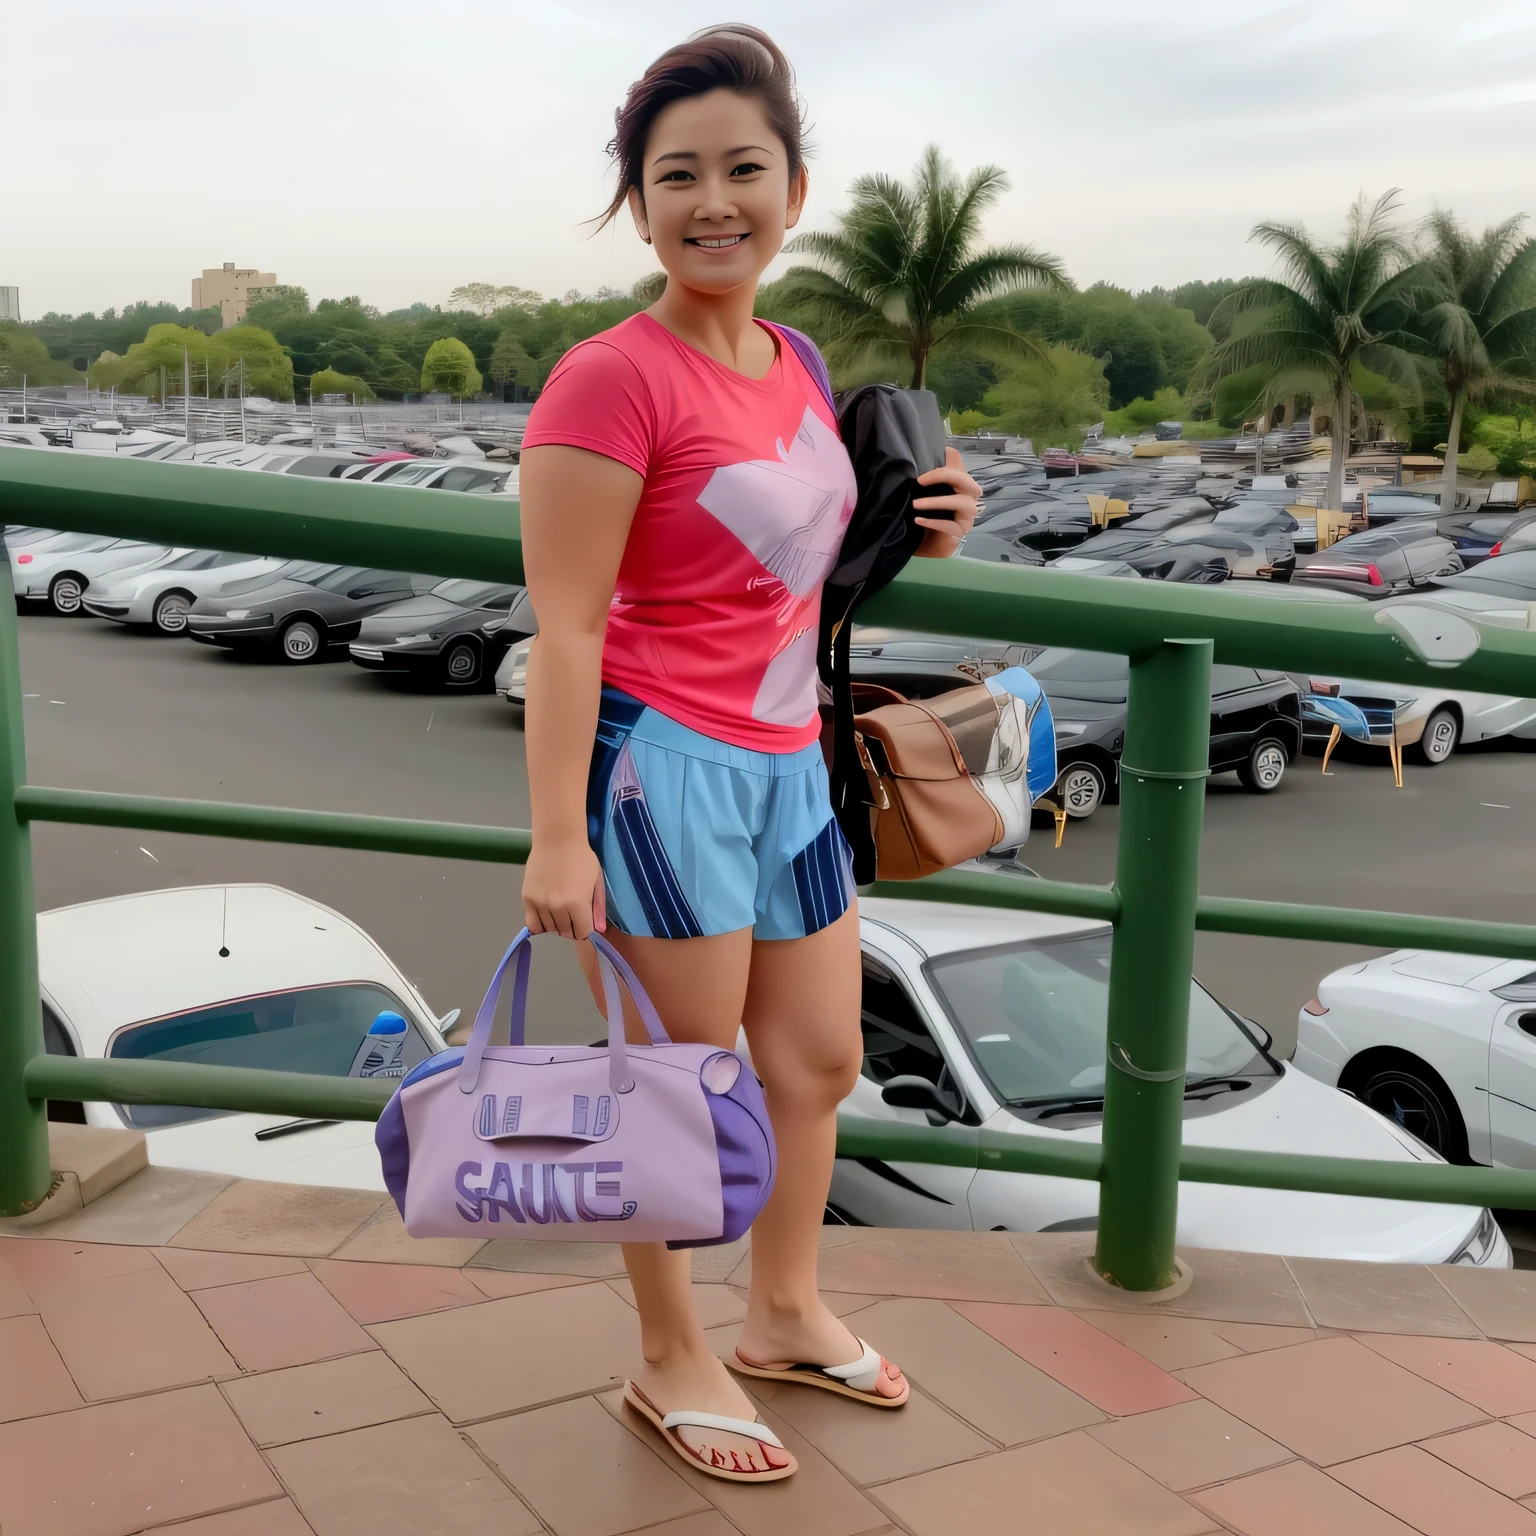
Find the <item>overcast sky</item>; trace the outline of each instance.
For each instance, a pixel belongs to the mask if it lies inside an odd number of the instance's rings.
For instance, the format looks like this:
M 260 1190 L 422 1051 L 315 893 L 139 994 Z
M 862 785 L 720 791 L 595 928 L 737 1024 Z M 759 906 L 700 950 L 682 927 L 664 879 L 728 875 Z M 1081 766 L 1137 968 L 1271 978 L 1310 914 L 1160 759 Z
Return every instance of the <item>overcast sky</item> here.
M 472 280 L 525 285 L 549 295 L 630 283 L 654 265 L 629 226 L 594 237 L 583 223 L 609 195 L 604 148 L 623 89 L 661 49 L 708 22 L 745 18 L 773 32 L 797 68 L 816 146 L 808 226 L 831 219 L 852 176 L 873 169 L 903 174 L 932 140 L 961 168 L 996 161 L 1012 179 L 987 233 L 1059 254 L 1080 285 L 1103 279 L 1134 288 L 1265 269 L 1246 234 L 1257 219 L 1297 219 L 1332 234 L 1357 191 L 1402 186 L 1409 215 L 1447 206 L 1478 226 L 1536 206 L 1536 5 L 1530 0 L 1332 0 L 1326 4 L 1233 4 L 1231 0 L 1100 0 L 1093 6 L 1002 0 L 947 6 L 904 0 L 786 0 L 748 5 L 638 0 L 261 0 L 255 4 L 76 1 L 7 8 L 0 107 L 0 284 L 19 284 L 23 318 L 164 299 L 188 303 L 192 276 L 227 259 L 273 271 L 317 297 L 355 294 L 384 309 L 445 301 L 452 286 Z

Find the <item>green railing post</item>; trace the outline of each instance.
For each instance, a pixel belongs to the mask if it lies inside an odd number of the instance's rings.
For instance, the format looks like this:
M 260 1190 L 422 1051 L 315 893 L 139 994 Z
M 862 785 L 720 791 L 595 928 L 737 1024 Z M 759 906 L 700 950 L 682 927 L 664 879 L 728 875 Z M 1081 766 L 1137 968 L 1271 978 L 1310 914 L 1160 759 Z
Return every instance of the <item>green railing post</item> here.
M 17 814 L 14 796 L 26 778 L 17 626 L 14 605 L 9 593 L 0 593 L 0 1216 L 17 1216 L 35 1208 L 48 1194 L 51 1179 L 45 1101 L 28 1099 L 22 1082 L 25 1064 L 44 1050 L 36 954 L 36 923 L 29 827 Z
M 1187 1036 L 1204 787 L 1208 774 L 1211 640 L 1168 640 L 1153 652 L 1131 659 L 1127 728 L 1121 770 L 1121 807 L 1116 886 L 1121 903 L 1111 966 L 1103 1137 L 1104 1156 L 1096 1266 L 1102 1277 L 1130 1291 L 1152 1291 L 1170 1285 L 1176 1277 L 1174 1250 Z

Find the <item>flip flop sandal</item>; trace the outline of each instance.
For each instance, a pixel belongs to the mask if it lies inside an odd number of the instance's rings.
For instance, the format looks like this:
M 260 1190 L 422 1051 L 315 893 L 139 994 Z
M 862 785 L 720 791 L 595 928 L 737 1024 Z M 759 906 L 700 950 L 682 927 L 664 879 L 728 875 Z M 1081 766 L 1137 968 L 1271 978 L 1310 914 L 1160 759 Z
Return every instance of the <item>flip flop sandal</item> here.
M 731 1368 L 743 1374 L 766 1380 L 785 1381 L 819 1388 L 882 1408 L 892 1409 L 902 1407 L 910 1397 L 910 1387 L 903 1377 L 899 1396 L 885 1396 L 876 1389 L 897 1370 L 865 1341 L 858 1339 L 863 1351 L 859 1359 L 847 1365 L 824 1367 L 811 1364 L 800 1364 L 779 1368 L 766 1367 L 748 1362 L 736 1352 Z
M 768 1426 L 758 1421 L 741 1419 L 701 1411 L 681 1410 L 663 1415 L 632 1382 L 626 1382 L 623 1397 L 625 1404 L 646 1419 L 659 1433 L 672 1451 L 688 1465 L 701 1473 L 732 1482 L 752 1483 L 782 1480 L 798 1472 L 798 1463 Z M 729 1432 L 774 1448 L 789 1458 L 787 1466 L 758 1471 L 713 1465 L 689 1447 L 676 1431 L 684 1426 Z

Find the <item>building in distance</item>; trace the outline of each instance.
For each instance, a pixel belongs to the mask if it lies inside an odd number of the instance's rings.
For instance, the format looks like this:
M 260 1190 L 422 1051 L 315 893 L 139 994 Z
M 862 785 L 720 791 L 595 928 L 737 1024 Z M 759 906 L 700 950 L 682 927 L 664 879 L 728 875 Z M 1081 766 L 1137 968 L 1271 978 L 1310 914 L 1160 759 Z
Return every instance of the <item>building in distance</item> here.
M 277 283 L 276 274 L 237 266 L 232 262 L 225 262 L 220 269 L 204 269 L 201 277 L 192 279 L 192 308 L 199 309 L 217 306 L 221 312 L 222 328 L 229 328 L 243 321 L 248 304 L 260 297 L 260 290 L 274 287 Z
M 15 286 L 8 286 L 0 285 L 0 321 L 20 321 L 19 288 Z

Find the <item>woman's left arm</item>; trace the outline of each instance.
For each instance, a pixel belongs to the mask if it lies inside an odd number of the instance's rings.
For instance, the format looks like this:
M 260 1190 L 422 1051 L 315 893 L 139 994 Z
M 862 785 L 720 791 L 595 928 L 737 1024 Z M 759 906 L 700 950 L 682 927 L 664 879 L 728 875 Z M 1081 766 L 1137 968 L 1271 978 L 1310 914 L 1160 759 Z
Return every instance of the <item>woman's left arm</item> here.
M 974 523 L 982 494 L 981 486 L 963 469 L 961 457 L 956 448 L 946 450 L 946 466 L 928 472 L 918 478 L 918 485 L 942 487 L 946 493 L 915 499 L 913 503 L 914 511 L 942 514 L 938 516 L 919 516 L 914 520 L 928 531 L 915 553 L 922 557 L 945 558 L 954 554 Z

